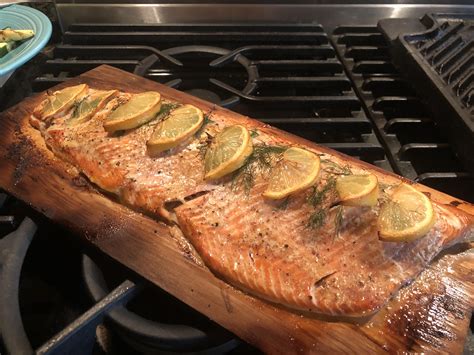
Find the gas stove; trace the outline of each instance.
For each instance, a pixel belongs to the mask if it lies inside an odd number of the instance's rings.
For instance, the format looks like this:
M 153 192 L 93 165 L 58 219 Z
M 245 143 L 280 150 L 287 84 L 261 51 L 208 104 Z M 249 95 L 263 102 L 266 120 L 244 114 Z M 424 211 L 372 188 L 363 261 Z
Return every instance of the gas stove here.
M 474 202 L 474 177 L 457 157 L 450 142 L 439 128 L 433 113 L 410 81 L 394 65 L 389 43 L 377 26 L 378 20 L 388 17 L 420 17 L 428 11 L 473 12 L 474 7 L 466 5 L 341 5 L 233 4 L 206 5 L 176 4 L 106 4 L 100 5 L 80 2 L 56 4 L 59 21 L 56 34 L 50 47 L 15 73 L 0 90 L 0 112 L 27 96 L 44 90 L 102 64 L 108 64 L 175 88 L 288 131 L 471 202 Z M 30 353 L 35 349 L 40 353 L 120 354 L 147 353 L 259 353 L 254 348 L 179 301 L 108 258 L 73 242 L 68 233 L 11 196 L 0 194 L 0 287 L 8 291 L 0 293 L 0 328 L 3 340 L 0 344 L 0 353 Z

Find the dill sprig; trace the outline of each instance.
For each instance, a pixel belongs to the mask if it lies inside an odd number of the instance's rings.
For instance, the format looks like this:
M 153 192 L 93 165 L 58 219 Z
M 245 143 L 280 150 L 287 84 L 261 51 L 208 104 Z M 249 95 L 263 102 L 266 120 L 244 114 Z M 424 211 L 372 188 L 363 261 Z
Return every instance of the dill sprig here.
M 232 188 L 236 188 L 242 185 L 247 192 L 254 186 L 256 174 L 259 172 L 263 174 L 267 174 L 273 165 L 273 163 L 275 156 L 280 154 L 288 148 L 284 146 L 270 145 L 263 143 L 254 146 L 252 153 L 245 161 L 243 165 L 232 175 Z
M 379 184 L 380 190 L 384 192 L 389 189 L 393 187 L 394 185 L 387 184 L 382 182 L 379 182 Z
M 249 131 L 251 138 L 255 138 L 259 136 L 259 133 L 257 129 L 253 129 Z
M 203 132 L 204 132 L 208 125 L 216 123 L 210 118 L 210 114 L 205 114 L 204 117 L 203 123 L 199 130 L 195 133 L 195 137 L 200 137 Z
M 331 193 L 335 191 L 336 182 L 335 178 L 331 176 L 327 179 L 326 184 L 319 188 L 316 186 L 314 186 L 312 191 L 308 197 L 307 198 L 307 202 L 314 207 L 316 207 L 322 203 L 326 198 L 328 194 L 328 193 L 332 192 Z
M 391 201 L 391 197 L 390 190 L 393 188 L 395 188 L 399 185 L 392 185 L 380 182 L 379 181 L 380 194 L 378 199 L 378 203 L 382 205 L 386 203 Z
M 335 162 L 328 159 L 321 159 L 321 162 L 326 165 L 328 166 L 323 169 L 323 170 L 328 173 L 338 175 L 350 175 L 353 173 L 352 172 L 349 165 L 342 165 L 335 163 Z
M 173 103 L 169 102 L 171 103 L 163 103 L 161 106 L 160 110 L 157 114 L 154 119 L 151 120 L 144 125 L 148 127 L 158 125 L 161 121 L 165 120 L 172 110 L 173 110 L 183 105 L 177 103 Z
M 72 118 L 76 118 L 79 117 L 80 113 L 79 115 L 80 108 L 83 103 L 88 97 L 89 96 L 84 96 L 83 98 L 78 101 L 75 101 L 73 105 L 73 111 L 71 116 Z
M 162 105 L 159 112 L 158 111 L 157 118 L 158 118 L 162 119 L 169 115 L 170 112 L 175 109 L 181 106 L 181 104 L 177 103 L 173 103 L 169 102 L 171 103 L 166 103 L 162 104 Z
M 290 201 L 290 197 L 289 196 L 285 198 L 282 203 L 281 203 L 274 208 L 277 210 L 286 210 L 288 206 Z
M 323 225 L 327 215 L 326 209 L 324 209 L 321 205 L 330 195 L 335 192 L 336 183 L 336 179 L 332 176 L 327 179 L 326 184 L 319 188 L 315 186 L 307 198 L 307 202 L 312 206 L 316 208 L 314 212 L 310 216 L 307 225 L 307 227 L 314 229 L 318 229 Z
M 73 119 L 80 117 L 84 110 L 87 114 L 88 110 L 90 112 L 96 108 L 98 106 L 102 99 L 101 97 L 97 97 L 91 101 L 86 100 L 90 97 L 85 97 L 87 98 L 82 99 L 77 106 L 75 106 L 72 116 Z
M 209 124 L 213 123 L 215 122 L 211 119 L 209 114 L 205 114 L 207 115 L 204 115 L 204 119 L 202 127 L 204 127 Z
M 203 132 L 206 134 L 206 138 L 201 142 L 200 143 L 197 148 L 198 148 L 199 154 L 202 160 L 203 159 L 204 159 L 207 150 L 212 141 L 213 137 L 213 136 L 206 132 Z
M 321 206 L 326 199 L 336 192 L 336 178 L 333 176 L 329 176 L 324 185 L 320 187 L 314 186 L 313 189 L 307 198 L 307 202 L 312 206 L 316 208 L 314 212 L 310 216 L 307 224 L 309 228 L 315 229 L 319 228 L 324 224 L 327 213 L 325 209 Z M 348 166 L 343 166 L 328 160 L 324 159 L 320 161 L 330 165 L 330 171 L 325 171 L 334 175 L 348 175 L 353 173 Z M 337 212 L 335 221 L 336 225 L 336 233 L 338 236 L 338 226 L 342 221 L 342 207 Z
M 314 229 L 318 229 L 322 227 L 326 218 L 327 213 L 326 210 L 322 209 L 323 208 L 318 208 L 317 210 L 310 215 L 307 225 L 308 228 Z

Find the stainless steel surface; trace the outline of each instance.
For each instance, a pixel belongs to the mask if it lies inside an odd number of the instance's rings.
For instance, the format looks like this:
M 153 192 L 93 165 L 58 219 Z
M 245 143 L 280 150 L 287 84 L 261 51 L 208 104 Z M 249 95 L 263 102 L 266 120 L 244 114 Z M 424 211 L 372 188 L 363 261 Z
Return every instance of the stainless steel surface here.
M 214 0 L 211 4 L 274 4 L 289 4 L 293 5 L 298 4 L 310 4 L 314 5 L 321 4 L 331 4 L 335 5 L 354 4 L 358 5 L 377 4 L 399 4 L 403 5 L 412 4 L 445 4 L 450 5 L 454 2 L 451 0 L 429 0 L 425 1 L 413 0 L 367 0 L 363 1 L 357 0 L 339 0 L 337 1 L 327 0 L 249 0 Z M 199 1 L 193 0 L 139 0 L 141 1 L 126 0 L 55 0 L 55 3 L 87 3 L 91 4 L 98 3 L 106 3 L 115 4 L 120 3 L 125 4 L 127 3 L 132 4 L 136 3 L 145 4 L 186 4 L 199 3 Z M 456 0 L 455 4 L 472 4 L 472 0 Z
M 14 1 L 6 0 L 0 0 L 0 7 L 2 7 L 8 5 L 26 3 L 44 3 L 53 2 L 53 0 L 18 0 Z
M 260 4 L 139 4 L 104 4 L 82 3 L 60 3 L 56 5 L 61 25 L 65 31 L 71 23 L 142 23 L 146 24 L 163 23 L 276 23 L 320 23 L 328 33 L 339 24 L 364 25 L 373 25 L 383 18 L 406 17 L 419 17 L 428 12 L 443 12 L 456 13 L 468 11 L 474 13 L 474 5 L 471 1 L 471 5 L 454 5 L 432 4 L 413 5 L 409 4 L 347 4 L 343 5 L 327 4 L 270 4 L 266 3 Z

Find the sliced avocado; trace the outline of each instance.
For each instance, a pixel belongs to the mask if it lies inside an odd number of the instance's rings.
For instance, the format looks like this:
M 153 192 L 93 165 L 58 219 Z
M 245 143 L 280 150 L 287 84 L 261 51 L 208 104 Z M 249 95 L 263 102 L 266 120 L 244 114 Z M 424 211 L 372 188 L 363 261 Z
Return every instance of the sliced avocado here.
M 9 52 L 7 43 L 5 42 L 1 42 L 0 45 L 0 58 L 4 56 Z
M 16 46 L 15 42 L 0 42 L 0 58 L 4 56 L 9 52 L 15 48 Z

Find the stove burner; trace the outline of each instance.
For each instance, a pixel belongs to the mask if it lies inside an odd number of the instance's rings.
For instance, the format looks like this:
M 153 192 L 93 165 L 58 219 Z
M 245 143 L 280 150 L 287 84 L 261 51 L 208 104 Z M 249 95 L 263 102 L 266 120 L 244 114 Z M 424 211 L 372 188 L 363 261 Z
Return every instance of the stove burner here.
M 36 224 L 30 218 L 25 218 L 18 229 L 4 237 L 0 242 L 0 334 L 3 340 L 7 352 L 11 354 L 15 354 L 19 353 L 26 354 L 32 353 L 32 347 L 26 335 L 20 313 L 19 299 L 18 294 L 21 268 L 23 263 L 24 258 L 37 228 Z
M 215 93 L 209 90 L 203 89 L 193 89 L 189 90 L 184 91 L 189 94 L 197 97 L 215 104 L 220 105 L 221 101 L 220 97 Z
M 118 306 L 111 310 L 107 317 L 113 327 L 124 339 L 127 343 L 140 352 L 174 351 L 182 353 L 198 351 L 202 354 L 225 353 L 235 348 L 241 343 L 223 328 L 213 324 L 205 326 L 191 326 L 183 324 L 187 321 L 180 317 L 180 324 L 172 324 L 160 323 L 150 320 L 149 310 L 147 319 L 123 306 Z M 107 286 L 102 272 L 96 264 L 87 256 L 83 254 L 82 263 L 82 272 L 87 289 L 94 301 L 98 302 L 106 297 L 110 291 Z M 167 308 L 172 307 L 174 313 L 179 312 L 179 308 L 182 308 L 181 304 L 167 301 L 172 299 L 170 295 L 164 295 L 159 302 L 154 296 L 152 301 L 162 308 L 161 313 L 167 313 Z M 142 289 L 143 284 L 136 284 L 127 280 L 133 287 Z M 186 307 L 185 312 L 188 315 L 194 312 Z
M 221 55 L 216 59 L 212 60 L 205 68 L 201 69 L 205 72 L 209 72 L 209 76 L 213 75 L 209 69 L 222 67 L 225 64 L 239 63 L 247 72 L 247 77 L 244 88 L 235 88 L 215 78 L 207 78 L 208 82 L 231 93 L 248 95 L 256 89 L 256 81 L 258 77 L 258 72 L 256 66 L 240 53 L 236 53 L 226 49 L 217 47 L 192 45 L 194 46 L 185 46 L 169 48 L 159 53 L 168 61 L 177 66 L 176 71 L 178 73 L 176 78 L 165 84 L 174 88 L 182 88 L 187 92 L 193 95 L 224 107 L 229 107 L 239 102 L 239 95 L 232 96 L 224 100 L 220 99 L 219 95 L 210 90 L 195 87 L 196 83 L 192 84 L 187 83 L 187 78 L 180 77 L 180 69 L 185 69 L 181 72 L 185 77 L 188 73 L 187 66 L 173 56 L 184 56 L 188 59 L 191 58 L 192 70 L 198 71 L 200 67 L 196 67 L 195 59 L 201 54 Z M 154 68 L 159 60 L 158 55 L 154 53 L 146 57 L 138 63 L 133 72 L 138 75 L 152 77 L 166 74 L 162 70 Z M 190 57 L 191 54 L 196 57 Z

